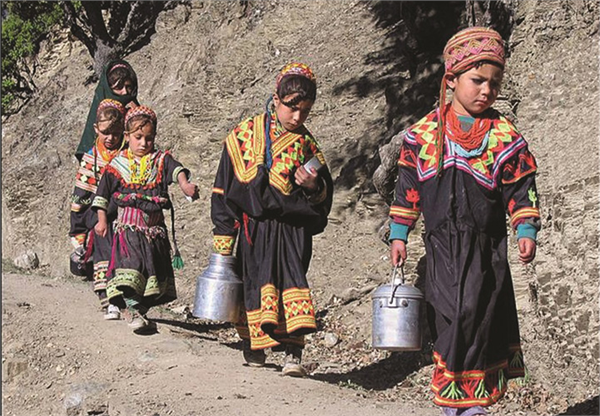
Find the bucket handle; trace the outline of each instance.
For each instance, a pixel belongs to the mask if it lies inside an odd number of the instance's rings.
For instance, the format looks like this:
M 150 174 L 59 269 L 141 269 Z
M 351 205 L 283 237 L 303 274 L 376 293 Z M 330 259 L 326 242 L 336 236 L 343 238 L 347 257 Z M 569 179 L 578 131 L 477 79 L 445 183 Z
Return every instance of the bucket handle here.
M 389 304 L 392 304 L 394 299 L 395 293 L 398 288 L 405 283 L 405 279 L 403 265 L 402 263 L 397 263 L 394 267 L 392 274 L 391 286 L 393 286 L 393 289 L 389 300 Z M 398 272 L 398 268 L 400 268 L 400 283 L 396 284 L 395 285 L 396 277 Z

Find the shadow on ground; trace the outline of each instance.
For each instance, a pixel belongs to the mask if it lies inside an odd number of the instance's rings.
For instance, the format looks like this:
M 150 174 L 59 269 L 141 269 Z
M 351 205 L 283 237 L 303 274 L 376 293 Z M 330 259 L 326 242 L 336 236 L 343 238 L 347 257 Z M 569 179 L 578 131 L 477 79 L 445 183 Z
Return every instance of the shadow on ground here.
M 583 402 L 569 407 L 564 413 L 560 413 L 560 415 L 600 415 L 599 396 L 594 397 Z

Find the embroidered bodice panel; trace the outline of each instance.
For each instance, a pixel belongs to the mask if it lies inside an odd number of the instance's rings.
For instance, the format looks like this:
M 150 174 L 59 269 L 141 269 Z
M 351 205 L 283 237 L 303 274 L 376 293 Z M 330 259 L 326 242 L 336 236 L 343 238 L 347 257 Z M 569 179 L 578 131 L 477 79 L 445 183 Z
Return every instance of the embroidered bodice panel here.
M 291 180 L 293 171 L 314 156 L 318 158 L 321 163 L 325 166 L 325 159 L 316 141 L 310 133 L 300 134 L 287 131 L 276 124 L 271 128 L 270 136 L 271 140 L 270 150 L 272 161 L 269 171 L 269 183 L 285 195 L 289 195 L 293 187 Z M 265 154 L 267 150 L 265 124 L 267 114 L 262 114 L 242 121 L 226 138 L 226 147 L 233 166 L 234 173 L 238 181 L 242 183 L 249 183 L 256 177 L 258 166 L 263 165 L 266 159 Z

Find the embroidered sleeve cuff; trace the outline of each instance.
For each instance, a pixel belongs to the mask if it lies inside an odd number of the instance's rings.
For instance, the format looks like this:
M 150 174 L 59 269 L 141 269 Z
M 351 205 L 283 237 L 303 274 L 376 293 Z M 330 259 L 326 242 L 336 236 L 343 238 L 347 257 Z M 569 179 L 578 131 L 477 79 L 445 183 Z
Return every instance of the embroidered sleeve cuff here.
M 407 243 L 409 231 L 409 226 L 392 222 L 390 225 L 390 234 L 389 239 L 390 241 L 395 240 L 401 240 Z
M 190 171 L 186 168 L 182 166 L 179 166 L 174 169 L 172 181 L 174 183 L 178 183 L 178 176 L 182 171 L 185 172 L 186 176 L 187 179 L 190 180 L 191 175 Z
M 517 239 L 525 238 L 529 238 L 535 241 L 537 240 L 537 234 L 538 230 L 534 225 L 527 223 L 522 223 L 517 226 Z
M 235 242 L 235 237 L 231 236 L 218 235 L 214 235 L 213 240 L 213 248 L 216 253 L 223 255 L 231 255 L 232 253 Z
M 109 203 L 109 202 L 106 198 L 96 195 L 93 201 L 92 206 L 94 208 L 101 208 L 99 209 L 107 210 Z

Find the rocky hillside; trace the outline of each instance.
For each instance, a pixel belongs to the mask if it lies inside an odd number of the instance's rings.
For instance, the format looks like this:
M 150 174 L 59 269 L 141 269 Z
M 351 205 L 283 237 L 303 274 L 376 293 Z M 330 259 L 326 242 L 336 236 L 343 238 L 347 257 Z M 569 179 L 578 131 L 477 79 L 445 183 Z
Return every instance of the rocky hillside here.
M 159 119 L 157 143 L 169 149 L 193 172 L 193 180 L 199 184 L 201 199 L 190 205 L 174 187 L 178 241 L 187 267 L 177 274 L 180 298 L 174 306 L 192 304 L 195 278 L 206 265 L 211 247 L 209 196 L 224 137 L 241 118 L 261 111 L 272 88 L 277 69 L 290 60 L 304 60 L 316 70 L 319 86 L 318 98 L 307 124 L 323 146 L 337 186 L 329 228 L 317 237 L 310 274 L 323 330 L 337 334 L 341 342 L 327 350 L 322 334 L 314 335 L 309 352 L 343 362 L 344 378 L 360 384 L 376 371 L 388 370 L 392 381 L 361 384 L 399 399 L 401 392 L 397 388 L 408 379 L 424 393 L 427 385 L 411 374 L 430 374 L 429 360 L 424 356 L 381 353 L 370 349 L 370 291 L 389 277 L 387 249 L 377 235 L 388 214 L 385 200 L 375 191 L 371 179 L 380 162 L 379 151 L 397 132 L 426 113 L 434 103 L 440 74 L 439 54 L 446 40 L 464 20 L 464 5 L 460 2 L 431 4 L 428 14 L 402 20 L 400 3 L 345 1 L 255 1 L 245 6 L 231 2 L 194 2 L 162 13 L 150 44 L 126 57 L 138 73 L 140 101 L 156 109 Z M 514 393 L 516 410 L 533 410 L 541 414 L 558 413 L 598 395 L 598 235 L 599 209 L 598 94 L 598 3 L 591 1 L 530 1 L 502 1 L 509 16 L 510 54 L 501 105 L 511 112 L 535 154 L 540 167 L 538 184 L 544 224 L 536 263 L 526 268 L 518 264 L 513 244 L 511 254 L 526 357 L 534 394 Z M 2 121 L 2 211 L 3 259 L 13 259 L 30 249 L 39 256 L 41 272 L 68 280 L 68 214 L 76 164 L 74 154 L 96 86 L 84 83 L 91 74 L 91 59 L 82 45 L 62 31 L 47 41 L 40 56 L 36 82 L 40 92 L 17 114 Z M 408 277 L 419 284 L 423 250 L 418 238 L 412 238 Z

